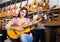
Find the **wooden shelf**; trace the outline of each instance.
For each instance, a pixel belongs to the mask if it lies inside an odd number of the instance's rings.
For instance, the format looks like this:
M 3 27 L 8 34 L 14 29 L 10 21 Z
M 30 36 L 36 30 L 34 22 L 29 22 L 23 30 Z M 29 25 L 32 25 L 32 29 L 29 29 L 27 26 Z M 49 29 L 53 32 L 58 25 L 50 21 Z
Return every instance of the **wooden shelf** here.
M 52 21 L 47 21 L 46 24 L 46 26 L 60 26 L 60 21 L 54 21 L 50 22 Z
M 51 12 L 49 12 L 53 15 L 52 16 L 48 16 L 48 17 L 52 17 L 52 20 L 51 21 L 47 21 L 46 24 L 48 26 L 58 26 L 56 25 L 60 26 L 60 8 L 55 9 L 51 10 Z M 56 14 L 56 15 L 55 16 L 55 14 Z M 56 16 L 58 17 L 55 17 Z

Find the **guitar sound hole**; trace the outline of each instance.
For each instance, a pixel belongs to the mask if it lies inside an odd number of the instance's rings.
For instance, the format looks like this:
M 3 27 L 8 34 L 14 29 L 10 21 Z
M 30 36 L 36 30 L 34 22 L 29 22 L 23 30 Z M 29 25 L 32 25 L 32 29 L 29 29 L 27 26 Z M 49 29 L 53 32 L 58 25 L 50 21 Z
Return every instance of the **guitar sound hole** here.
M 17 34 L 15 31 L 14 29 L 15 34 Z
M 31 7 L 31 6 L 32 5 L 28 6 Z

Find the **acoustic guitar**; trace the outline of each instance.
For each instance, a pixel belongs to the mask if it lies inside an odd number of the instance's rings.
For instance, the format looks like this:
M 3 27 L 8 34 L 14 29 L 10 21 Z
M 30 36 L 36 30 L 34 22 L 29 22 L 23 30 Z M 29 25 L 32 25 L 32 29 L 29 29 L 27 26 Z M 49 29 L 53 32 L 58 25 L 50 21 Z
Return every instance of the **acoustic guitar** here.
M 45 10 L 50 8 L 48 7 L 50 7 L 48 3 L 49 3 L 49 0 L 42 0 L 42 9 Z
M 10 8 L 10 12 L 11 16 L 14 16 L 15 14 L 15 7 L 14 6 Z
M 26 33 L 30 32 L 30 27 L 35 25 L 40 21 L 42 20 L 42 18 L 40 19 L 39 20 L 34 22 L 33 20 L 31 23 L 32 24 L 28 26 L 27 24 L 23 24 L 19 26 L 11 26 L 11 28 L 24 28 L 24 31 L 20 31 L 22 32 L 14 30 L 10 29 L 7 30 L 7 32 L 8 36 L 12 39 L 16 39 L 20 37 L 20 35 Z
M 3 18 L 5 15 L 5 8 L 2 8 L 1 13 Z
M 26 7 L 28 10 L 29 13 L 29 5 L 28 0 L 26 0 L 26 4 L 25 2 L 24 7 Z
M 2 11 L 0 11 L 0 17 L 2 17 Z
M 35 3 L 33 0 L 32 5 L 29 6 L 29 11 L 34 12 L 36 12 L 38 9 L 38 0 L 35 0 Z
M 5 11 L 5 16 L 8 16 L 8 8 L 6 8 Z

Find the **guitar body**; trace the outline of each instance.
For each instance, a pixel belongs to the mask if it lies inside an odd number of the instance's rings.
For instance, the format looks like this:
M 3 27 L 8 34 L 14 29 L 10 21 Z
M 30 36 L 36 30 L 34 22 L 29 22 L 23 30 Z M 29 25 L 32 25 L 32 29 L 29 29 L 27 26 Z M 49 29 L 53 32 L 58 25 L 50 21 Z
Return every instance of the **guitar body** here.
M 19 32 L 21 31 L 15 31 L 10 29 L 8 30 L 7 31 L 8 36 L 13 39 L 16 39 L 20 37 L 20 35 L 25 33 L 30 32 L 30 28 L 29 27 L 27 28 L 23 31 Z M 14 28 L 19 28 L 17 29 L 22 28 L 28 26 L 25 24 L 20 25 L 22 26 L 11 26 Z
M 36 12 L 38 9 L 38 0 L 35 0 L 35 2 L 33 1 L 31 6 L 29 7 L 29 11 L 34 12 Z
M 49 6 L 47 2 L 44 7 L 43 5 L 42 8 L 44 10 L 49 9 Z
M 0 17 L 2 17 L 2 12 L 0 12 Z
M 44 0 L 43 1 L 43 5 L 44 3 L 46 4 L 42 6 L 43 11 L 44 10 L 49 9 L 49 3 L 48 5 L 49 1 L 50 0 L 45 0 L 45 3 Z
M 5 9 L 5 16 L 8 16 L 8 9 L 9 8 Z
M 32 12 L 36 12 L 37 11 L 37 7 L 33 8 L 32 6 L 28 9 Z
M 15 10 L 13 6 L 10 10 L 11 15 L 14 16 L 15 12 Z
M 1 12 L 2 16 L 3 18 L 5 15 L 5 10 L 3 8 Z

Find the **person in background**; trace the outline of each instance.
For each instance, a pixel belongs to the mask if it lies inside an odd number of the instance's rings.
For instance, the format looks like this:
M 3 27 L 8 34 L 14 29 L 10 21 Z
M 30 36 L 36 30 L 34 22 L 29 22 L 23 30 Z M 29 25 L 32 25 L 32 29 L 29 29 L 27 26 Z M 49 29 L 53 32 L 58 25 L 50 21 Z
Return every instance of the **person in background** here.
M 27 24 L 27 25 L 30 25 L 30 19 L 27 17 L 28 16 L 28 9 L 24 7 L 21 8 L 20 10 L 17 18 L 13 18 L 13 19 L 12 18 L 10 22 L 8 22 L 8 24 L 5 25 L 5 27 L 6 29 L 12 29 L 12 30 L 16 30 L 22 32 L 24 30 L 24 28 L 10 28 L 11 27 L 11 25 L 17 25 L 17 26 L 20 26 L 21 24 Z M 21 42 L 32 42 L 33 41 L 32 33 L 28 32 L 21 35 L 20 35 L 20 40 Z M 13 40 L 12 39 L 10 39 L 10 42 L 13 42 Z M 11 23 L 10 23 L 11 22 Z
M 38 10 L 38 14 L 36 14 L 36 18 L 34 15 L 33 20 L 38 20 L 36 19 L 42 17 L 42 19 L 39 23 L 38 22 L 36 27 L 35 25 L 32 29 L 31 27 L 32 30 L 31 30 L 33 37 L 33 42 L 40 42 L 38 41 L 42 42 L 46 42 L 46 33 L 45 29 L 46 29 L 44 26 L 47 19 L 47 16 L 44 15 L 42 11 L 42 7 L 39 7 Z

